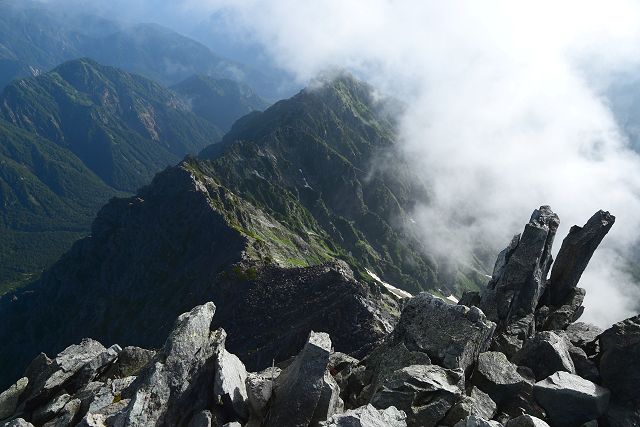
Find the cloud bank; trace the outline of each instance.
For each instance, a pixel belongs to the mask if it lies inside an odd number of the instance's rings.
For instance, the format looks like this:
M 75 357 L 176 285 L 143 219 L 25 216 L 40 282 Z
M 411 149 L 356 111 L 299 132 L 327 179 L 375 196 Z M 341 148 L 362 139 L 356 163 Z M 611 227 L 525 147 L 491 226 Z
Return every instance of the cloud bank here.
M 194 0 L 148 5 L 146 1 L 125 3 L 117 0 L 110 5 L 114 13 L 126 11 L 137 19 L 146 10 L 154 10 L 153 20 L 185 27 L 202 24 L 204 16 L 216 15 L 218 28 L 239 40 L 260 45 L 275 63 L 292 73 L 301 83 L 334 66 L 352 70 L 383 90 L 400 97 L 410 105 L 401 121 L 401 148 L 433 186 L 433 202 L 416 210 L 415 219 L 425 231 L 425 243 L 444 253 L 461 258 L 477 240 L 498 248 L 506 245 L 513 234 L 521 231 L 533 208 L 548 203 L 562 218 L 555 251 L 573 223 L 581 225 L 598 209 L 610 210 L 618 219 L 580 282 L 587 290 L 585 319 L 605 326 L 633 314 L 640 303 L 639 290 L 625 271 L 631 247 L 638 239 L 640 228 L 640 159 L 618 127 L 603 93 L 615 77 L 636 68 L 640 59 L 640 4 L 632 0 L 590 1 L 526 1 L 340 0 Z

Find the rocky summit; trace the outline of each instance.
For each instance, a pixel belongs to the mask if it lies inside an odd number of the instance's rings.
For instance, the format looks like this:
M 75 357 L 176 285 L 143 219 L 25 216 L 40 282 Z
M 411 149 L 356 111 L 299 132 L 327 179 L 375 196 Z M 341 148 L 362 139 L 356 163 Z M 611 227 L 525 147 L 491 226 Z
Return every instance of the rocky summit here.
M 583 312 L 577 284 L 593 252 L 615 220 L 608 212 L 597 212 L 584 227 L 572 227 L 554 264 L 550 254 L 559 219 L 548 206 L 536 210 L 525 228 L 498 257 L 492 279 L 483 294 L 464 296 L 463 301 L 476 301 L 476 306 L 454 305 L 424 292 L 404 302 L 401 314 L 393 329 L 379 317 L 380 335 L 363 346 L 355 328 L 373 329 L 363 310 L 360 318 L 336 311 L 306 325 L 314 327 L 301 341 L 272 335 L 262 340 L 261 334 L 269 334 L 269 324 L 239 322 L 229 334 L 217 325 L 218 308 L 210 301 L 178 316 L 161 348 L 151 350 L 114 344 L 109 347 L 87 337 L 61 351 L 53 358 L 41 353 L 0 397 L 0 417 L 5 426 L 262 426 L 401 427 L 410 426 L 492 427 L 593 426 L 628 427 L 640 425 L 640 396 L 637 382 L 640 374 L 640 322 L 636 316 L 618 323 L 606 331 L 576 321 Z M 257 372 L 246 366 L 248 350 L 238 356 L 228 349 L 236 334 L 245 342 L 254 337 L 256 348 L 272 345 L 297 345 L 294 355 Z M 355 341 L 348 354 L 336 351 L 338 342 L 349 339 L 331 321 L 336 315 Z M 341 275 L 346 282 L 352 280 L 345 264 L 337 264 L 314 274 Z M 302 296 L 290 291 L 290 307 L 305 303 Z M 309 276 L 289 281 L 290 288 L 304 287 Z M 273 303 L 268 310 L 274 317 L 288 308 Z M 272 272 L 274 280 L 284 273 Z M 346 296 L 335 294 L 336 301 Z M 260 293 L 251 296 L 260 301 Z

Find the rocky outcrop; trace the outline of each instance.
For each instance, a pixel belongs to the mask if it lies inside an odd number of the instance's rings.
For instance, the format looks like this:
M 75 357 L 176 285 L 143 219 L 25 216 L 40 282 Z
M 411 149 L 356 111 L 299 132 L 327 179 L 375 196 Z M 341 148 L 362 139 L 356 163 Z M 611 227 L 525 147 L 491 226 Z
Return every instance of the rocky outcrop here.
M 599 211 L 582 227 L 574 226 L 563 242 L 556 261 L 552 264 L 551 249 L 559 221 L 557 215 L 546 205 L 534 211 L 523 233 L 514 237 L 506 249 L 498 256 L 492 277 L 481 297 L 479 305 L 489 319 L 497 323 L 497 330 L 493 340 L 492 349 L 504 352 L 510 357 L 520 350 L 525 341 L 538 331 L 547 330 L 564 330 L 582 315 L 585 290 L 576 286 L 593 253 L 615 221 L 615 217 L 607 212 Z M 547 275 L 551 269 L 551 276 L 547 281 Z
M 547 206 L 543 206 L 534 211 L 529 222 L 521 235 L 516 235 L 506 249 L 499 255 L 495 265 L 492 277 L 481 299 L 480 308 L 484 311 L 488 318 L 498 324 L 498 332 L 502 332 L 515 324 L 524 320 L 522 324 L 518 326 L 517 335 L 525 336 L 529 334 L 534 312 L 546 285 L 545 281 L 552 262 L 551 250 L 557 228 L 559 224 L 559 217 Z
M 180 316 L 162 350 L 140 374 L 132 386 L 135 391 L 130 396 L 130 401 L 121 418 L 126 426 L 177 425 L 186 423 L 195 413 L 205 408 L 208 401 L 212 400 L 212 388 L 207 380 L 220 375 L 216 370 L 216 355 L 220 346 L 224 346 L 224 330 L 212 331 L 211 325 L 215 311 L 214 303 L 208 303 Z
M 564 332 L 565 337 L 574 345 L 590 353 L 595 349 L 595 342 L 603 330 L 597 326 L 582 322 L 575 322 L 567 327 Z
M 465 306 L 449 304 L 442 300 L 427 293 L 422 293 L 408 301 L 402 312 L 399 322 L 391 337 L 389 351 L 393 352 L 400 345 L 412 352 L 419 352 L 425 354 L 432 363 L 451 369 L 461 369 L 466 372 L 471 368 L 480 353 L 488 349 L 495 326 L 492 322 L 488 321 L 484 314 L 476 307 L 469 308 Z
M 52 359 L 43 354 L 34 359 L 20 380 L 0 395 L 0 410 L 7 423 L 52 427 L 70 425 L 107 427 L 168 425 L 246 427 L 271 426 L 368 426 L 527 427 L 596 425 L 633 426 L 640 420 L 637 384 L 640 321 L 637 316 L 617 324 L 605 332 L 585 323 L 572 323 L 550 332 L 537 330 L 548 323 L 553 309 L 539 301 L 528 315 L 498 318 L 498 330 L 479 308 L 454 305 L 425 293 L 407 300 L 394 330 L 381 340 L 358 347 L 363 360 L 334 350 L 332 338 L 325 332 L 309 332 L 293 358 L 283 358 L 271 367 L 254 373 L 227 347 L 233 336 L 217 326 L 214 303 L 205 303 L 178 317 L 163 347 L 157 351 L 114 345 L 108 348 L 89 338 L 65 349 Z M 323 289 L 324 282 L 350 286 L 356 282 L 344 263 L 319 267 L 311 276 L 308 269 L 298 277 Z M 534 217 L 524 248 L 538 238 L 548 244 L 555 217 L 543 208 Z M 296 335 L 305 321 L 290 299 L 261 311 L 281 319 L 294 319 L 286 312 L 292 310 L 301 318 L 294 328 Z M 498 276 L 504 275 L 522 239 L 515 239 L 510 255 L 508 250 L 496 264 Z M 543 255 L 551 246 L 542 244 L 531 259 L 539 266 L 528 271 L 535 275 L 549 268 Z M 264 300 L 273 301 L 282 288 L 312 286 L 289 282 L 286 275 L 279 285 L 274 272 L 272 295 Z M 258 332 L 242 332 L 241 338 L 245 347 L 251 347 L 251 335 L 261 344 L 269 341 Z M 250 304 L 255 308 L 264 289 L 256 279 Z M 368 327 L 385 318 L 365 316 L 352 327 Z M 510 304 L 527 300 L 514 288 Z M 532 278 L 518 282 L 524 286 L 538 286 L 542 281 Z M 299 293 L 288 289 L 286 295 L 304 299 L 311 290 Z M 273 342 L 287 343 L 287 349 L 298 341 L 279 338 Z M 353 317 L 335 312 L 341 320 L 354 321 Z M 524 263 L 525 249 L 514 260 Z M 243 307 L 235 306 L 241 324 Z M 501 283 L 507 287 L 506 275 Z
M 327 372 L 327 368 L 331 351 L 331 341 L 327 333 L 316 333 L 312 332 L 305 346 L 292 363 L 276 378 L 270 407 L 265 418 L 265 425 L 274 427 L 285 425 L 305 426 L 326 419 L 342 409 L 342 402 L 339 397 L 339 390 L 335 381 Z

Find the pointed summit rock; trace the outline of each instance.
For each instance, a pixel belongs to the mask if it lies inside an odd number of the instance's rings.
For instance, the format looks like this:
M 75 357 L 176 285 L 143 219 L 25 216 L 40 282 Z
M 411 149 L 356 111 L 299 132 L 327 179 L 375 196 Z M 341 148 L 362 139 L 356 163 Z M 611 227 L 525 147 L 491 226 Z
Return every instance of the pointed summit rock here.
M 545 304 L 553 306 L 560 306 L 565 304 L 570 294 L 576 287 L 593 254 L 603 239 L 615 222 L 615 217 L 608 212 L 600 210 L 593 215 L 584 226 L 573 226 L 563 241 L 556 260 L 551 270 L 550 283 L 545 293 Z
M 489 319 L 497 323 L 497 333 L 508 331 L 508 335 L 516 335 L 521 340 L 532 333 L 534 329 L 534 313 L 546 284 L 546 278 L 552 262 L 551 250 L 559 222 L 558 216 L 547 206 L 542 206 L 534 211 L 522 234 L 514 236 L 509 246 L 501 252 L 497 259 L 492 278 L 482 296 L 480 307 L 485 313 Z

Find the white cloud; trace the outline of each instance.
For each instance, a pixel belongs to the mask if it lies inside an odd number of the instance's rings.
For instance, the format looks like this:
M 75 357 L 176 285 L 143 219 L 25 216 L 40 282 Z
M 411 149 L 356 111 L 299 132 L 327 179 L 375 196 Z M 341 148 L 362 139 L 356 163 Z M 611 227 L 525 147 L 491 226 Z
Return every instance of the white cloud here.
M 639 56 L 640 5 L 634 1 L 567 1 L 563 2 L 376 0 L 359 1 L 327 0 L 309 2 L 280 0 L 232 2 L 236 28 L 242 28 L 265 46 L 278 63 L 304 80 L 329 67 L 353 68 L 384 89 L 404 95 L 411 105 L 402 121 L 402 146 L 434 185 L 435 202 L 416 211 L 415 219 L 424 224 L 426 243 L 457 255 L 473 239 L 487 239 L 492 245 L 506 245 L 511 234 L 519 232 L 534 207 L 549 203 L 562 219 L 555 250 L 571 225 L 582 224 L 600 207 L 617 215 L 617 222 L 581 283 L 588 289 L 586 319 L 605 325 L 630 315 L 639 302 L 637 292 L 629 277 L 622 273 L 614 249 L 625 250 L 638 238 L 640 226 L 640 158 L 629 149 L 599 91 L 613 73 L 636 66 Z M 473 221 L 455 222 L 450 219 L 471 216 Z

